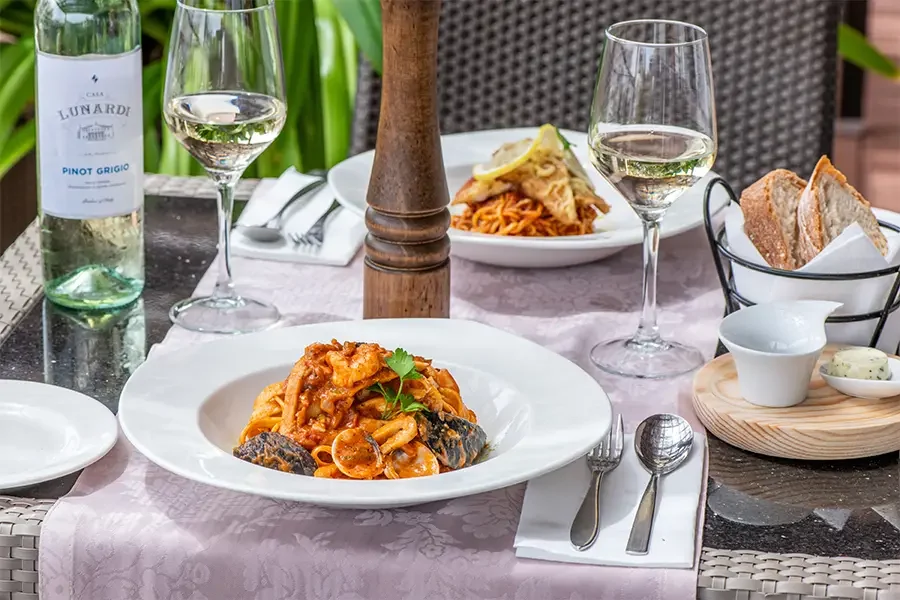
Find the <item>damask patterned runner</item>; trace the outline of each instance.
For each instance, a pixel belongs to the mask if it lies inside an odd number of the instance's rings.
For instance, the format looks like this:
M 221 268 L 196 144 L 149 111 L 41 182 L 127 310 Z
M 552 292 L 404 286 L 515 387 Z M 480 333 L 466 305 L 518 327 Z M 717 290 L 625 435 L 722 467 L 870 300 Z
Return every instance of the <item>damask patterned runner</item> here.
M 523 485 L 476 496 L 397 510 L 341 511 L 238 494 L 189 482 L 152 465 L 123 441 L 106 459 L 85 471 L 72 494 L 60 502 L 46 520 L 41 541 L 41 599 L 111 600 L 123 597 L 268 598 L 515 598 L 525 600 L 552 598 L 690 598 L 696 593 L 697 573 L 691 570 L 646 570 L 570 565 L 515 559 L 513 542 L 524 489 Z M 640 298 L 640 248 L 634 248 L 604 262 L 567 269 L 543 270 L 500 269 L 454 260 L 452 317 L 481 321 L 523 335 L 575 361 L 601 381 L 631 430 L 647 414 L 665 411 L 688 412 L 690 379 L 649 384 L 604 377 L 589 364 L 588 351 L 597 341 L 634 330 Z M 360 318 L 362 297 L 361 255 L 346 269 L 234 259 L 237 287 L 276 303 L 291 324 Z M 702 234 L 697 231 L 663 243 L 659 287 L 662 329 L 712 354 L 723 301 Z M 210 336 L 173 329 L 155 353 L 209 340 Z M 202 292 L 212 287 L 214 273 L 208 273 L 198 287 Z

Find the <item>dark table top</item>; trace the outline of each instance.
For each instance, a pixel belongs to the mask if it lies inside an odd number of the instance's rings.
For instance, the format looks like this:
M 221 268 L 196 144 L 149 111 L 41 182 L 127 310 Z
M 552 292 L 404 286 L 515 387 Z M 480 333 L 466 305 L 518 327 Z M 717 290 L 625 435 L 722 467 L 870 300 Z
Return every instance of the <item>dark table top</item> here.
M 709 490 L 703 545 L 715 549 L 840 556 L 874 560 L 894 559 L 900 556 L 900 473 L 896 454 L 863 460 L 828 463 L 811 463 L 767 458 L 741 451 L 711 437 L 709 441 Z M 172 303 L 190 295 L 216 254 L 214 201 L 188 198 L 148 197 L 146 203 L 147 286 L 142 298 L 132 306 L 105 313 L 81 314 L 65 310 L 44 301 L 33 308 L 0 345 L 0 378 L 40 381 L 83 391 L 115 410 L 122 385 L 144 359 L 150 346 L 161 341 L 170 327 L 167 312 Z M 21 496 L 58 497 L 71 488 L 75 475 L 20 492 Z

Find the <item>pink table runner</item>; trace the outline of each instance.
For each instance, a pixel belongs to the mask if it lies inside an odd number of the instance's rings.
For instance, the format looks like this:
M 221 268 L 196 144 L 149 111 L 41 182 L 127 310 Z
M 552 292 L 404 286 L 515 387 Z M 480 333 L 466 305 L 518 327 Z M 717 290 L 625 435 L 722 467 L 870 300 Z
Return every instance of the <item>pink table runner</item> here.
M 202 600 L 293 599 L 350 600 L 476 598 L 531 600 L 595 598 L 617 600 L 695 598 L 696 571 L 598 567 L 516 559 L 512 547 L 525 485 L 471 497 L 397 510 L 344 511 L 273 500 L 206 487 L 172 475 L 148 462 L 122 438 L 112 453 L 82 474 L 72 492 L 58 503 L 43 525 L 40 559 L 41 600 L 120 600 L 125 598 Z M 611 259 L 591 265 L 557 270 L 507 270 L 454 260 L 452 317 L 482 321 L 534 340 L 574 361 L 598 378 L 632 430 L 643 417 L 656 412 L 678 412 L 690 418 L 690 376 L 662 383 L 639 382 L 606 376 L 591 365 L 587 353 L 598 340 L 633 332 L 640 303 L 640 250 L 635 247 Z M 362 297 L 361 255 L 347 269 L 234 259 L 240 289 L 276 303 L 292 324 L 360 318 Z M 662 331 L 698 346 L 711 358 L 724 302 L 701 230 L 663 241 L 659 281 Z M 161 352 L 212 338 L 174 328 L 156 351 Z M 210 291 L 215 276 L 207 272 L 198 289 Z M 703 530 L 703 505 L 697 525 Z

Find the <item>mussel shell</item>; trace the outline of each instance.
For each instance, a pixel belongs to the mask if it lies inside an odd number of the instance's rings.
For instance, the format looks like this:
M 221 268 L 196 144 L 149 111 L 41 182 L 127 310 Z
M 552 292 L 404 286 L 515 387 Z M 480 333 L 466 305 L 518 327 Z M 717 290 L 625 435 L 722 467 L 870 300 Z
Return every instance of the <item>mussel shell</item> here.
M 483 429 L 477 424 L 446 412 L 421 411 L 416 414 L 419 436 L 432 451 L 442 464 L 452 469 L 456 469 L 471 466 L 484 448 L 487 442 L 487 436 Z
M 289 438 L 281 434 L 273 432 L 262 432 L 234 449 L 233 455 L 240 459 L 266 468 L 303 475 L 312 476 L 318 467 L 317 462 L 307 450 Z

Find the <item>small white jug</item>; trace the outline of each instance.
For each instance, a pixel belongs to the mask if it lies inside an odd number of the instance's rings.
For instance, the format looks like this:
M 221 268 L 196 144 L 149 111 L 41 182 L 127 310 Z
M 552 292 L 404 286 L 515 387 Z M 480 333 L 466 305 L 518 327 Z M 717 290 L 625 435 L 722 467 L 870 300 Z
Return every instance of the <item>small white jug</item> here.
M 736 367 L 741 395 L 748 403 L 769 407 L 790 407 L 803 402 L 807 395 L 813 370 L 826 344 L 825 321 L 835 310 L 841 307 L 841 303 L 825 301 L 787 301 L 756 305 L 739 310 L 725 317 L 719 327 L 719 337 L 733 357 Z

